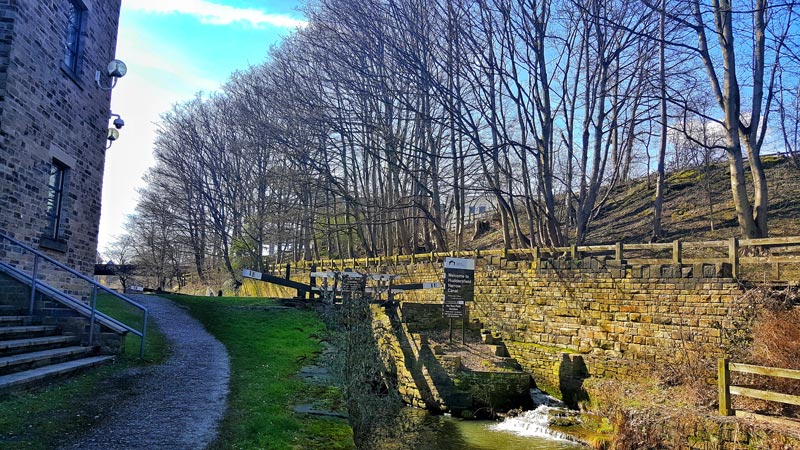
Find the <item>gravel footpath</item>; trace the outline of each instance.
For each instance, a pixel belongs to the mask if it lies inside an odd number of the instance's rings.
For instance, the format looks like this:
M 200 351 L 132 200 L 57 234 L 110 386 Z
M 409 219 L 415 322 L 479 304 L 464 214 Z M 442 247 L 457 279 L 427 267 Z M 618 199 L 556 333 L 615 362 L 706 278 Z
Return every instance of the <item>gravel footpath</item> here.
M 153 296 L 137 295 L 131 297 L 149 308 L 150 318 L 157 324 L 170 343 L 171 353 L 167 361 L 161 365 L 139 369 L 133 374 L 135 395 L 118 407 L 95 429 L 64 446 L 61 450 L 148 450 L 177 449 L 195 450 L 204 449 L 216 437 L 218 425 L 225 411 L 230 371 L 228 355 L 223 345 L 207 332 L 198 321 L 190 317 L 188 313 L 168 300 Z

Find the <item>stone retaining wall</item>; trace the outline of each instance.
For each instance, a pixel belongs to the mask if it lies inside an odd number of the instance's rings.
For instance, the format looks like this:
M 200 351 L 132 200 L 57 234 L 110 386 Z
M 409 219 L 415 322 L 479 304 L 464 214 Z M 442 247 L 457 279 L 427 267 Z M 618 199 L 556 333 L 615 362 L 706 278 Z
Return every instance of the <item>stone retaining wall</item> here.
M 589 376 L 626 377 L 656 363 L 674 360 L 678 350 L 700 352 L 712 358 L 724 353 L 724 329 L 730 326 L 733 304 L 742 291 L 731 276 L 728 264 L 705 265 L 631 265 L 621 262 L 591 258 L 568 260 L 513 261 L 497 257 L 476 260 L 475 300 L 469 307 L 470 319 L 481 320 L 483 326 L 500 333 L 511 355 L 533 376 L 538 387 L 571 403 L 582 399 L 581 381 Z M 408 265 L 359 268 L 359 271 L 399 274 L 401 283 L 441 281 L 444 265 L 439 261 Z M 442 289 L 407 292 L 396 297 L 407 303 L 442 303 Z M 298 272 L 295 279 L 307 282 L 307 275 Z M 413 306 L 405 304 L 403 309 L 416 314 Z M 417 315 L 424 322 L 435 318 Z

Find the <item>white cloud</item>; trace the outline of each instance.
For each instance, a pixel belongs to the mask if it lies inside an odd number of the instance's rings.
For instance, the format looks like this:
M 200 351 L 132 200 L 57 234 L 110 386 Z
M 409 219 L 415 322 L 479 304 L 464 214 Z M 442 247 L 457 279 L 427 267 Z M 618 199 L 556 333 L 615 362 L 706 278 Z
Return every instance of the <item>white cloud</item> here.
M 142 177 L 154 162 L 152 151 L 160 114 L 169 110 L 174 103 L 191 99 L 197 91 L 209 92 L 219 89 L 220 82 L 212 79 L 192 63 L 192 59 L 183 55 L 182 50 L 160 41 L 144 31 L 125 26 L 120 27 L 116 54 L 128 64 L 128 74 L 120 80 L 112 95 L 112 111 L 121 115 L 127 124 L 120 132 L 120 137 L 106 153 L 103 196 L 98 248 L 103 252 L 116 237 L 125 233 L 125 220 L 128 214 L 133 213 L 138 200 L 137 189 L 145 186 Z
M 274 14 L 269 14 L 261 10 L 249 8 L 239 8 L 203 0 L 130 0 L 123 3 L 123 8 L 127 10 L 166 14 L 185 14 L 197 17 L 202 23 L 217 25 L 229 25 L 235 23 L 248 23 L 257 28 L 268 26 L 287 28 L 303 27 L 308 23 L 286 15 Z

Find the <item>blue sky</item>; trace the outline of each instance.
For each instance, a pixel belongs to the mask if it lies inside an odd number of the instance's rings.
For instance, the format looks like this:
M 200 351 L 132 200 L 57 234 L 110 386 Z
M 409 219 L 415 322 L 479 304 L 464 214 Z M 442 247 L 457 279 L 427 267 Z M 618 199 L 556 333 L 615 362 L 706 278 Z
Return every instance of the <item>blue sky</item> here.
M 190 99 L 199 91 L 208 92 L 217 89 L 233 72 L 264 61 L 270 47 L 304 23 L 302 13 L 297 10 L 299 0 L 123 0 L 116 55 L 128 65 L 128 74 L 120 80 L 113 92 L 112 110 L 123 117 L 126 123 L 119 138 L 107 152 L 98 250 L 102 252 L 117 235 L 123 234 L 125 218 L 134 211 L 137 199 L 136 189 L 143 186 L 142 176 L 153 163 L 152 145 L 160 114 L 168 110 L 174 103 Z

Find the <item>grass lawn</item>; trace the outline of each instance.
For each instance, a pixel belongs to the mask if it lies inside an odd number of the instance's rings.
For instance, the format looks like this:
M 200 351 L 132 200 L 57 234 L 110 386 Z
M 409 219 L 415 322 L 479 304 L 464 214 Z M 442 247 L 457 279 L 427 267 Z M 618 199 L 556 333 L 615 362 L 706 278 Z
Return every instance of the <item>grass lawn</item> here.
M 145 345 L 145 360 L 139 360 L 140 339 L 132 334 L 126 338 L 124 354 L 117 358 L 114 364 L 95 369 L 47 387 L 0 396 L 0 448 L 7 450 L 37 450 L 52 449 L 71 435 L 77 434 L 101 420 L 106 412 L 120 399 L 124 397 L 130 381 L 123 373 L 126 369 L 137 366 L 162 362 L 167 354 L 167 343 L 155 324 L 148 324 L 148 333 Z M 110 296 L 98 296 L 98 309 L 140 330 L 141 313 L 137 313 Z
M 227 411 L 220 429 L 220 437 L 212 444 L 211 449 L 301 449 L 306 450 L 353 449 L 352 432 L 346 421 L 301 415 L 293 412 L 293 405 L 317 401 L 329 404 L 337 403 L 336 389 L 310 385 L 295 377 L 303 365 L 309 364 L 322 349 L 322 345 L 314 337 L 324 331 L 324 326 L 316 312 L 296 309 L 271 309 L 277 302 L 265 299 L 221 297 L 167 296 L 183 305 L 188 306 L 192 315 L 204 324 L 207 330 L 225 345 L 231 360 L 231 377 Z

